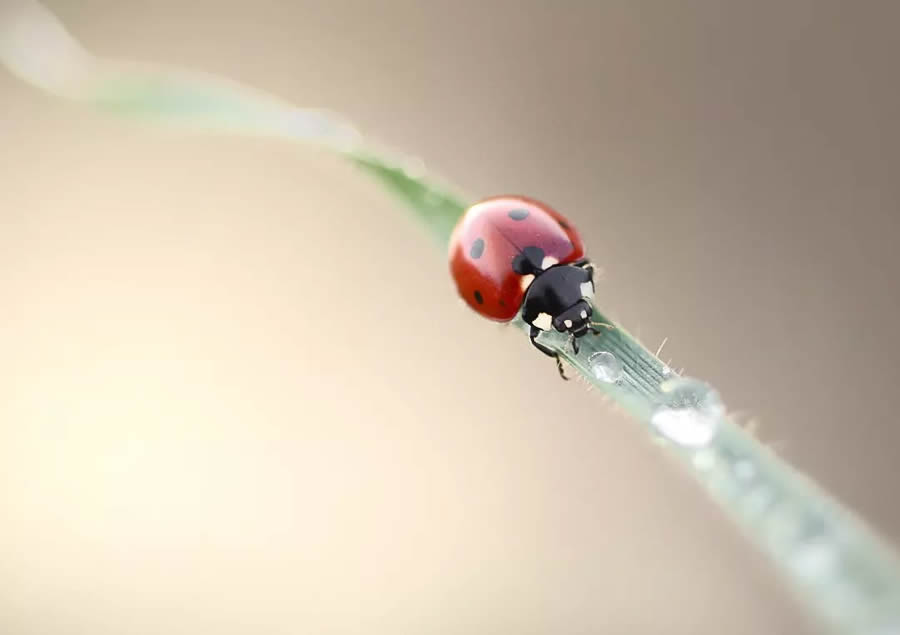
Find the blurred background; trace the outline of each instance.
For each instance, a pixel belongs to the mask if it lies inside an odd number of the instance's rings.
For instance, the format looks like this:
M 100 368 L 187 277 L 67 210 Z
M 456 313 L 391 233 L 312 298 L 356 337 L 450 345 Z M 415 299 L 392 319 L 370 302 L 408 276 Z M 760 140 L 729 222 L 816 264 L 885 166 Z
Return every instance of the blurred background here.
M 402 207 L 340 160 L 282 142 L 179 134 L 111 119 L 50 98 L 2 72 L 0 87 L 0 631 L 11 635 L 189 633 L 251 634 L 816 633 L 767 563 L 638 426 L 575 383 L 564 383 L 521 334 L 481 320 L 456 300 L 443 251 Z M 900 540 L 895 393 L 897 388 L 900 165 L 897 4 L 890 2 L 589 2 L 493 1 L 64 0 L 46 3 L 97 54 L 169 63 L 227 75 L 304 105 L 333 108 L 382 141 L 415 154 L 476 197 L 514 191 L 545 199 L 576 222 L 603 273 L 597 303 L 654 349 L 667 336 L 663 357 L 716 385 L 730 407 L 759 422 L 759 435 L 895 541 Z

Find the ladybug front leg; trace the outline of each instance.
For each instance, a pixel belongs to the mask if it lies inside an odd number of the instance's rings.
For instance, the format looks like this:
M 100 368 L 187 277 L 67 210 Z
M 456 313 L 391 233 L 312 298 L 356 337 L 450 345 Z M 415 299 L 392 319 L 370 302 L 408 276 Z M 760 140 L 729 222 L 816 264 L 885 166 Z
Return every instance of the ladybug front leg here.
M 555 359 L 558 371 L 562 379 L 568 381 L 569 379 L 565 374 L 561 359 L 558 352 L 535 340 L 542 331 L 536 326 L 532 325 L 530 329 L 530 340 L 534 347 L 546 355 Z
M 593 282 L 594 275 L 595 271 L 595 266 L 588 258 L 583 258 L 579 260 L 572 263 L 572 266 L 578 267 L 584 270 L 588 274 L 587 281 Z

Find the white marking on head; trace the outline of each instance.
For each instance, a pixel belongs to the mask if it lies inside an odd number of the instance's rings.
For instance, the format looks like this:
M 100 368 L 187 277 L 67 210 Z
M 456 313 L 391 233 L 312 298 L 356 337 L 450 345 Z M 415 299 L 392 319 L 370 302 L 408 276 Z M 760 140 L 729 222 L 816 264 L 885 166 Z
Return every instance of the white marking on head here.
M 585 298 L 589 298 L 593 297 L 594 293 L 594 287 L 592 281 L 588 281 L 581 284 L 581 295 Z
M 587 319 L 588 315 L 586 310 L 582 310 L 580 314 L 580 317 L 583 319 Z
M 535 276 L 531 274 L 521 276 L 520 282 L 521 288 L 524 292 L 528 288 L 533 280 L 534 280 Z
M 551 256 L 545 256 L 542 262 L 541 268 L 545 270 L 558 263 L 558 259 Z
M 549 314 L 545 313 L 540 313 L 532 322 L 532 324 L 540 329 L 545 331 L 549 331 L 552 327 L 552 318 Z
M 567 327 L 565 328 L 570 328 L 574 325 L 573 324 L 572 320 L 568 319 L 567 319 L 565 320 L 564 321 L 564 325 Z

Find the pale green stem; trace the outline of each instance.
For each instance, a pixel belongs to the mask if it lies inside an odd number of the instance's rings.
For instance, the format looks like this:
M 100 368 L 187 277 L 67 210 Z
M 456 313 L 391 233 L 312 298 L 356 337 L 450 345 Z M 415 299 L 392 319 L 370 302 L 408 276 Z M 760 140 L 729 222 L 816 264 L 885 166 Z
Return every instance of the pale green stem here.
M 837 632 L 858 635 L 900 634 L 900 565 L 892 549 L 859 519 L 737 425 L 722 409 L 702 405 L 718 403 L 715 393 L 704 383 L 682 379 L 620 326 L 584 338 L 577 356 L 561 335 L 542 336 L 578 373 L 638 421 L 686 467 L 757 545 L 770 555 L 775 566 L 806 601 L 813 613 Z M 102 111 L 151 119 L 161 122 L 243 134 L 268 135 L 324 145 L 340 153 L 404 201 L 443 244 L 468 202 L 416 173 L 416 163 L 365 147 L 353 127 L 321 111 L 302 109 L 271 96 L 216 77 L 100 59 L 87 52 L 49 11 L 33 0 L 0 0 L 0 61 L 22 79 L 60 97 L 82 102 Z M 673 392 L 686 387 L 700 400 L 682 412 L 677 425 L 701 427 L 709 434 L 690 437 L 683 434 L 685 428 L 660 427 L 660 417 L 672 403 Z M 614 362 L 612 371 L 591 361 L 599 359 Z M 612 323 L 598 311 L 595 320 Z

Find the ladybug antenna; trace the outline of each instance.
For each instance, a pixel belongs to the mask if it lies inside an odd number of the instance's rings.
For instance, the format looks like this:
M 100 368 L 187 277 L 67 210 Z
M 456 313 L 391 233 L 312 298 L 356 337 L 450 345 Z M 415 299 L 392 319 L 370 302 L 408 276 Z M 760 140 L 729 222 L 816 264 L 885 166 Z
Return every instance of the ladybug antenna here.
M 606 323 L 600 322 L 590 322 L 590 328 L 592 332 L 596 335 L 600 333 L 603 328 L 611 330 L 615 330 L 616 328 L 614 325 Z

